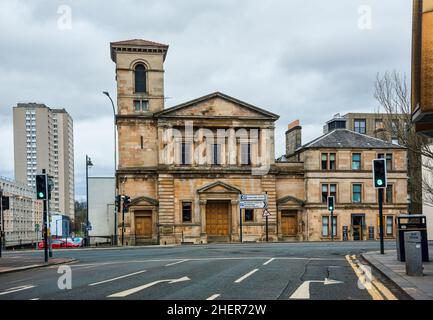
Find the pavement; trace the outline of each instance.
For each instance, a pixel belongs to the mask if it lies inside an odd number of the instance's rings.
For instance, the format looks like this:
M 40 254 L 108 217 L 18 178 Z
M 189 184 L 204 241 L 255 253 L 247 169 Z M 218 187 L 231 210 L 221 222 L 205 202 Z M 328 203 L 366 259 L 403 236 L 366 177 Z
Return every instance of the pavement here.
M 381 293 L 374 293 L 360 285 L 362 274 L 357 268 L 357 256 L 368 251 L 377 250 L 379 246 L 377 242 L 360 242 L 322 243 L 219 244 L 167 247 L 153 247 L 114 249 L 61 250 L 53 252 L 56 258 L 77 259 L 75 263 L 4 274 L 0 274 L 0 300 L 120 300 L 124 299 L 139 300 L 336 300 L 405 299 L 404 294 L 399 295 L 399 291 L 394 287 L 388 288 L 389 284 L 375 286 L 381 289 Z M 40 252 L 20 252 L 20 258 L 11 258 L 18 253 L 6 252 L 5 257 L 19 260 L 23 258 L 40 260 L 44 255 Z M 395 249 L 394 242 L 386 242 L 386 249 Z
M 405 262 L 401 262 L 397 260 L 397 254 L 396 250 L 386 250 L 384 255 L 381 255 L 379 251 L 364 253 L 361 256 L 406 293 L 415 300 L 433 300 L 433 244 L 429 243 L 429 248 L 430 262 L 423 262 L 424 271 L 423 269 L 424 276 L 420 277 L 415 277 L 406 275 L 406 269 Z
M 45 263 L 42 255 L 39 256 L 22 253 L 11 254 L 3 252 L 2 256 L 0 259 L 0 275 L 3 274 L 44 267 L 55 265 L 64 264 L 70 263 L 76 261 L 76 259 L 64 257 L 58 257 L 50 259 L 48 263 Z

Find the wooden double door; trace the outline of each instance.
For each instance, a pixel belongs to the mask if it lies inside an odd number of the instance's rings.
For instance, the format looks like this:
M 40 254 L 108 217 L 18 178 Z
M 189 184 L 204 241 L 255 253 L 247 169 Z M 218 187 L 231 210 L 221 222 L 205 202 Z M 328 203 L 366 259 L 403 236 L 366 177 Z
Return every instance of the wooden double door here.
M 217 240 L 224 240 L 228 241 L 230 233 L 230 222 L 229 215 L 230 201 L 208 201 L 206 205 L 206 232 L 209 237 L 213 237 Z
M 135 239 L 137 244 L 150 242 L 152 239 L 152 211 L 136 211 L 135 216 Z
M 286 211 L 282 211 L 281 218 L 281 226 L 282 236 L 285 237 L 293 237 L 297 236 L 298 232 L 298 224 L 297 211 L 293 211 L 290 210 Z

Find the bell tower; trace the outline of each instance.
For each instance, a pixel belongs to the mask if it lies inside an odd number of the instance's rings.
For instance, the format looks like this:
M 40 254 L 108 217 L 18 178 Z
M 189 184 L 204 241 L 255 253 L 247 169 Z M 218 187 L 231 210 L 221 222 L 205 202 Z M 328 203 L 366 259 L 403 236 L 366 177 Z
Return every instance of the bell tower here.
M 158 145 L 157 124 L 153 114 L 164 109 L 164 63 L 169 45 L 138 39 L 110 43 L 111 58 L 116 66 L 117 98 L 117 113 L 116 122 L 118 130 L 119 148 L 119 171 L 135 168 L 150 168 L 158 166 Z
M 112 60 L 116 63 L 116 71 L 118 110 L 118 115 L 149 115 L 164 109 L 164 71 L 163 64 L 165 60 L 168 49 L 168 45 L 153 42 L 139 39 L 135 39 L 110 43 L 111 55 Z

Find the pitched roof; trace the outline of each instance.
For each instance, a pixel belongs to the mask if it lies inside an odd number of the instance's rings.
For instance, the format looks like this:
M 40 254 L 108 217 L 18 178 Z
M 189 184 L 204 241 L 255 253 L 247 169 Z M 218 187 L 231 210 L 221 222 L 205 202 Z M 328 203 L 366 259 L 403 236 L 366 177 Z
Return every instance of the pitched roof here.
M 137 51 L 155 50 L 159 52 L 163 53 L 165 59 L 167 52 L 169 46 L 164 44 L 159 43 L 142 39 L 130 39 L 132 40 L 127 40 L 114 42 L 110 42 L 110 49 L 111 59 L 116 63 L 116 51 L 122 50 L 131 51 Z
M 336 129 L 304 145 L 299 149 L 316 148 L 345 148 L 368 149 L 405 149 L 402 146 L 387 142 L 377 138 L 372 137 L 362 134 L 346 129 Z
M 262 115 L 267 118 L 270 118 L 274 120 L 278 120 L 279 116 L 273 113 L 242 101 L 227 95 L 220 92 L 215 92 L 208 95 L 203 96 L 193 100 L 177 105 L 161 111 L 155 114 L 159 117 L 162 116 L 170 116 L 170 113 L 177 110 L 195 105 L 204 101 L 212 99 L 217 97 L 231 102 L 242 106 L 248 109 L 250 109 Z

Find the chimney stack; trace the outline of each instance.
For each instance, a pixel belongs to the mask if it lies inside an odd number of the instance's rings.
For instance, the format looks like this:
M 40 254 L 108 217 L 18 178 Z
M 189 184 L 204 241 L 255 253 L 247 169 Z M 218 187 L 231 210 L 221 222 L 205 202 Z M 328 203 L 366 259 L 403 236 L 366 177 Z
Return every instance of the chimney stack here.
M 302 128 L 300 125 L 300 120 L 296 120 L 294 121 L 288 125 L 288 131 L 286 131 L 286 156 L 290 156 L 294 154 L 296 150 L 302 146 Z

